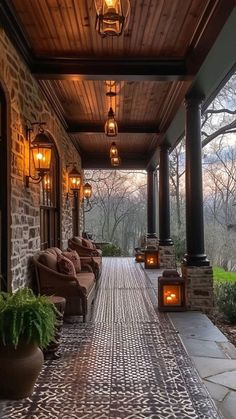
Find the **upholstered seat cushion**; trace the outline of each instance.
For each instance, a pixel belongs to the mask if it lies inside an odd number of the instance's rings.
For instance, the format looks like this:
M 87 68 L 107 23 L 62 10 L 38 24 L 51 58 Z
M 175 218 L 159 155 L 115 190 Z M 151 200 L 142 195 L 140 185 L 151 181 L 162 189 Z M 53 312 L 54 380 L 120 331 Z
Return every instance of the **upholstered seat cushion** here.
M 39 255 L 38 260 L 39 262 L 48 268 L 58 272 L 57 259 L 57 255 L 54 254 L 49 252 L 44 252 Z
M 94 262 L 95 262 L 97 266 L 100 266 L 102 262 L 102 260 L 100 256 L 93 256 L 92 258 Z
M 89 294 L 90 290 L 93 288 L 95 281 L 95 277 L 93 273 L 86 272 L 82 272 L 76 275 L 80 285 L 82 287 L 83 291 L 85 294 Z

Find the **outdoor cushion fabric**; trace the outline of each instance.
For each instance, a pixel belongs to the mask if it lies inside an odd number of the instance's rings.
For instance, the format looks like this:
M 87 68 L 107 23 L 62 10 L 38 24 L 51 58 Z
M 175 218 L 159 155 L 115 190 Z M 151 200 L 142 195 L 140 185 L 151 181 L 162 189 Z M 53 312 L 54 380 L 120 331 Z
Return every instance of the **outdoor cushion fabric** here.
M 57 257 L 57 261 L 58 271 L 63 274 L 74 276 L 76 276 L 76 273 L 74 265 L 68 258 L 63 255 L 58 255 Z
M 42 264 L 50 269 L 57 271 L 58 271 L 57 262 L 57 257 L 55 254 L 47 252 L 44 252 L 39 255 L 38 261 Z
M 75 250 L 70 249 L 66 252 L 62 252 L 62 255 L 69 259 L 73 264 L 75 268 L 76 273 L 82 272 L 81 271 L 81 263 L 80 258 L 78 254 Z

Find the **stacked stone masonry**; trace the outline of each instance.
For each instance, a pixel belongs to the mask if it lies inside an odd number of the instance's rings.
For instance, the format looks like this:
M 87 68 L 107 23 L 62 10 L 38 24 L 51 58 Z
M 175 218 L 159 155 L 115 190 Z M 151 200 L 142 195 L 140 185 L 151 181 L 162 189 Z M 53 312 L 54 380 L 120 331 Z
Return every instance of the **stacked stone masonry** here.
M 173 245 L 169 246 L 159 246 L 160 260 L 160 268 L 165 269 L 176 269 L 176 260 L 175 249 Z
M 212 267 L 202 267 L 188 266 L 182 265 L 182 274 L 185 279 L 186 287 L 186 302 L 188 310 L 200 310 L 206 313 L 212 313 L 214 305 L 213 280 L 213 272 Z
M 46 121 L 46 128 L 53 135 L 60 159 L 60 177 L 61 181 L 60 200 L 60 220 L 61 228 L 60 235 L 62 248 L 66 247 L 68 238 L 72 235 L 72 202 L 66 200 L 67 178 L 66 166 L 68 162 L 76 161 L 78 168 L 82 167 L 80 157 L 63 127 L 45 99 L 39 85 L 31 75 L 25 64 L 12 45 L 3 30 L 0 30 L 0 79 L 1 87 L 5 93 L 8 107 L 7 111 L 8 117 L 8 138 L 4 139 L 8 142 L 8 155 L 10 171 L 10 183 L 9 200 L 11 225 L 10 232 L 10 252 L 11 258 L 8 282 L 12 284 L 13 290 L 28 283 L 30 279 L 28 265 L 30 256 L 40 249 L 40 185 L 31 183 L 29 189 L 25 187 L 24 177 L 28 170 L 27 163 L 27 154 L 29 147 L 26 137 L 26 121 Z

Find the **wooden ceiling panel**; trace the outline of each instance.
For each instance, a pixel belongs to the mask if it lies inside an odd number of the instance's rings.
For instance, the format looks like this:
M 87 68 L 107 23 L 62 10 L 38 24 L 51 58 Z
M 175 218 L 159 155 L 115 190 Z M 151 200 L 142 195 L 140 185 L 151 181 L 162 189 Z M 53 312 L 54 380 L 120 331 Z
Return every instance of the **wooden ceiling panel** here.
M 147 123 L 152 122 L 158 126 L 161 121 L 160 117 L 173 88 L 179 82 L 118 82 L 112 90 L 116 89 L 117 95 L 111 102 L 112 107 L 115 112 L 117 121 L 125 123 Z M 110 105 L 109 98 L 105 95 L 109 88 L 105 82 L 99 81 L 72 81 L 66 80 L 58 81 L 43 82 L 52 87 L 65 111 L 65 117 L 67 121 L 72 123 L 87 122 L 91 121 L 96 122 L 105 122 Z
M 134 153 L 142 153 L 145 155 L 151 151 L 155 147 L 158 140 L 158 135 L 154 134 L 118 134 L 118 136 L 114 138 L 108 138 L 104 133 L 98 134 L 95 133 L 93 134 L 82 133 L 78 135 L 73 135 L 73 138 L 77 141 L 79 146 L 81 150 L 89 154 L 100 155 L 107 155 L 109 158 L 109 150 L 112 142 L 115 141 L 119 151 L 120 157 Z
M 36 55 L 64 56 L 79 57 L 84 56 L 88 57 L 93 55 L 110 57 L 125 56 L 161 57 L 184 57 L 187 53 L 192 38 L 203 17 L 208 5 L 212 0 L 144 0 L 131 0 L 131 11 L 129 24 L 124 36 L 117 38 L 101 38 L 95 30 L 95 11 L 94 0 L 10 0 L 14 7 Z M 219 1 L 214 0 L 215 4 Z

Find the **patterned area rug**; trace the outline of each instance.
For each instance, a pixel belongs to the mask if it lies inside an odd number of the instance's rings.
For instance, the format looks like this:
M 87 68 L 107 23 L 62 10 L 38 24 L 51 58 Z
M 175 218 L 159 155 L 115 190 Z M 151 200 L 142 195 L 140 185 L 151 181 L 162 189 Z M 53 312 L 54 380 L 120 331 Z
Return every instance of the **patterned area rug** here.
M 196 372 L 177 335 L 164 313 L 158 313 L 155 306 L 155 293 L 142 268 L 130 258 L 104 258 L 104 264 L 91 321 L 86 324 L 78 323 L 64 325 L 60 359 L 46 362 L 32 397 L 21 401 L 0 403 L 0 418 L 9 419 L 78 419 L 139 419 L 148 418 L 152 419 L 219 418 L 213 403 Z

